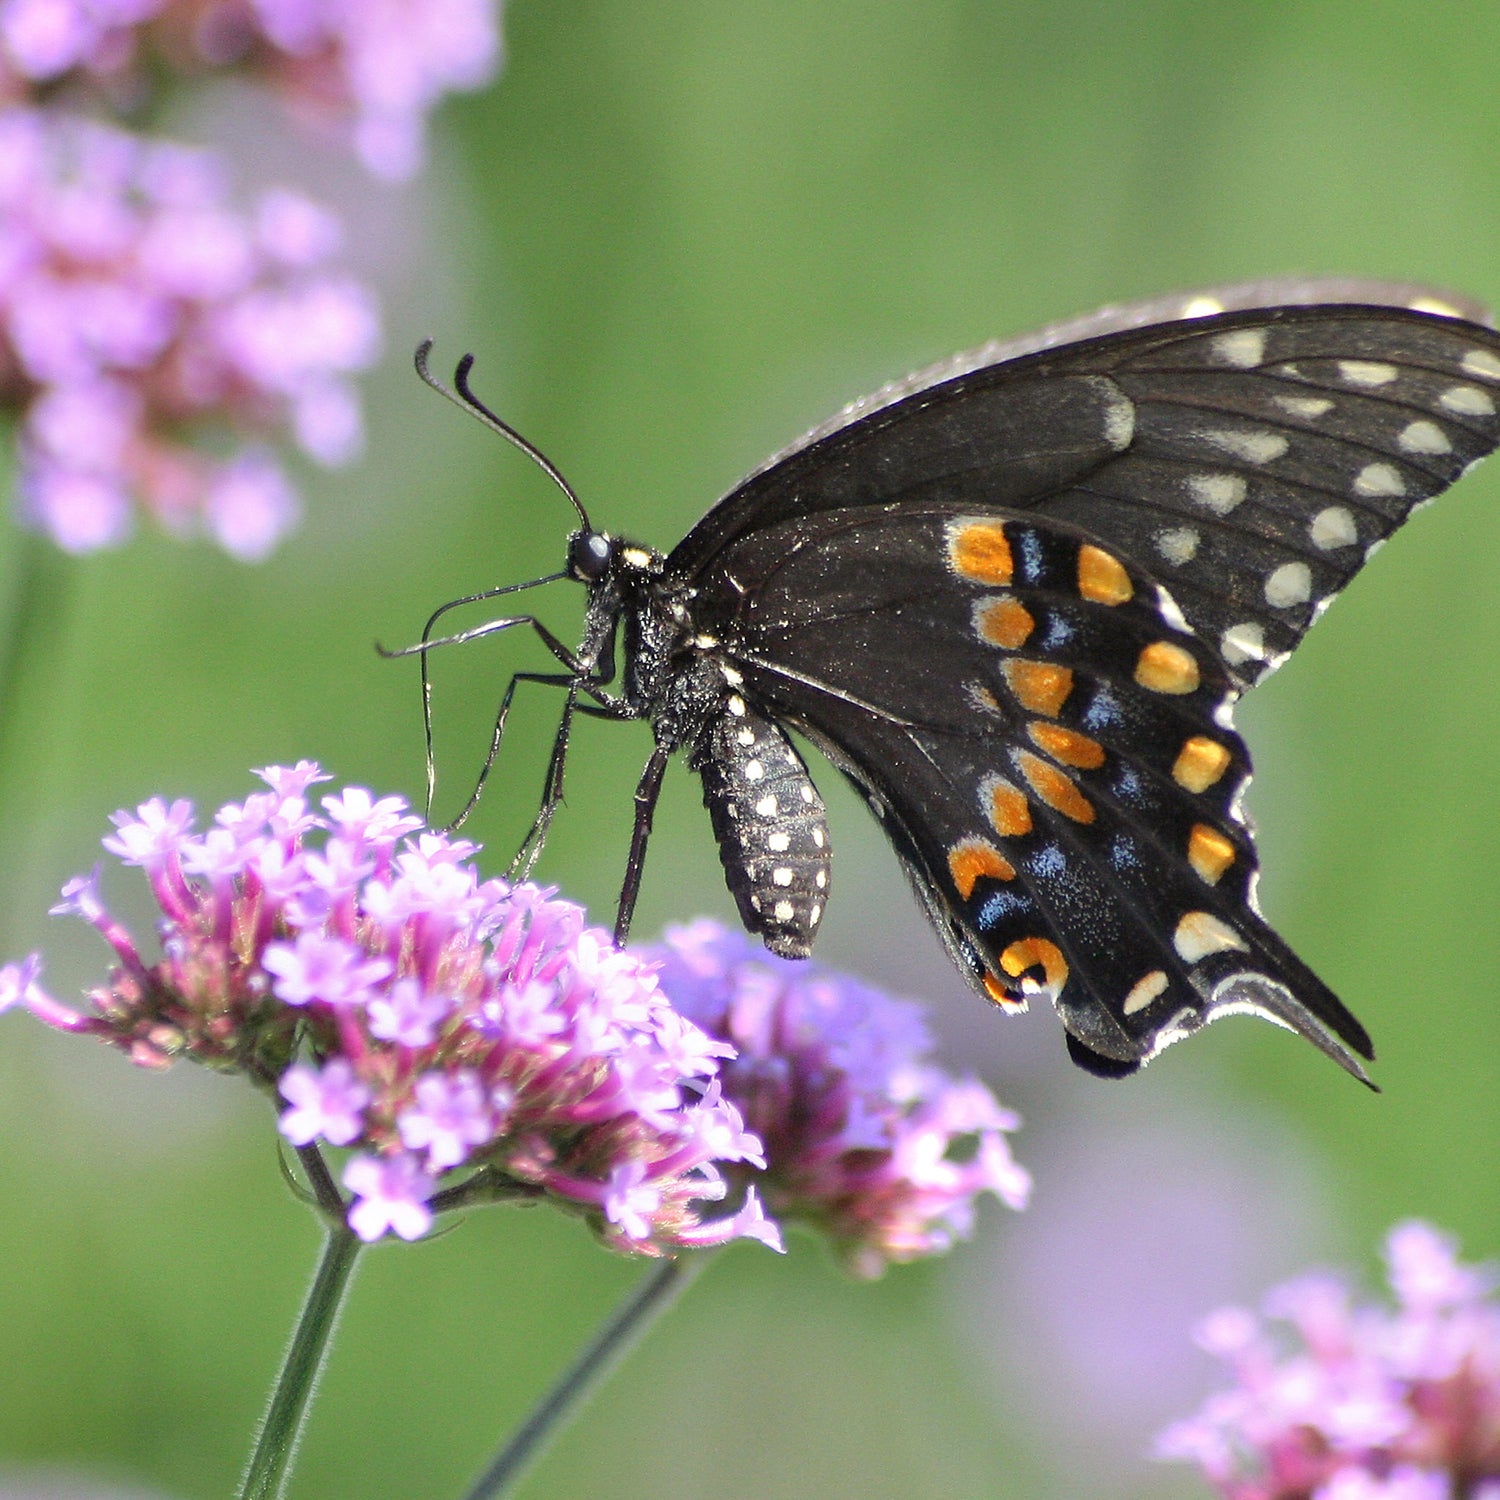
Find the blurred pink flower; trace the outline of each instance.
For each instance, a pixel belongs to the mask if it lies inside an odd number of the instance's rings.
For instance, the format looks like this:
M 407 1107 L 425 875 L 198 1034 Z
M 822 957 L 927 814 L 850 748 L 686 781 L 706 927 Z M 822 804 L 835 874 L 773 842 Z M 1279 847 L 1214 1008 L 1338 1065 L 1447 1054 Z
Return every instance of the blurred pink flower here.
M 303 452 L 322 465 L 346 463 L 361 447 L 359 403 L 350 377 L 373 362 L 379 350 L 379 320 L 372 293 L 329 263 L 341 239 L 336 220 L 311 202 L 284 190 L 266 194 L 250 213 L 232 204 L 217 160 L 209 154 L 44 111 L 16 108 L 0 112 L 0 398 L 21 409 L 19 497 L 24 518 L 72 552 L 118 544 L 129 533 L 137 505 L 173 534 L 206 534 L 233 555 L 252 562 L 266 556 L 297 517 L 297 494 L 266 446 L 288 429 Z
M 247 207 L 233 203 L 215 157 L 99 122 L 144 117 L 170 86 L 230 71 L 273 92 L 296 117 L 343 141 L 375 175 L 408 178 L 422 165 L 428 116 L 447 92 L 483 86 L 499 66 L 499 0 L 0 0 L 0 403 L 19 411 L 18 495 L 22 518 L 73 553 L 117 545 L 131 533 L 137 507 L 174 535 L 205 534 L 238 559 L 262 560 L 297 520 L 297 495 L 270 449 L 288 440 L 318 465 L 345 465 L 362 449 L 361 407 L 351 378 L 378 355 L 379 319 L 372 293 L 333 263 L 342 246 L 338 220 L 299 194 L 274 190 Z
M 1160 1455 L 1194 1461 L 1218 1494 L 1232 1500 L 1500 1500 L 1500 1310 L 1492 1274 L 1459 1263 L 1453 1241 L 1420 1222 L 1397 1225 L 1388 1238 L 1386 1256 L 1396 1306 L 1357 1305 L 1340 1277 L 1313 1273 L 1275 1289 L 1265 1301 L 1265 1316 L 1292 1327 L 1294 1341 L 1276 1340 L 1261 1318 L 1242 1308 L 1224 1308 L 1203 1322 L 1198 1341 L 1232 1365 L 1239 1385 L 1211 1397 L 1196 1416 L 1173 1425 L 1157 1440 Z
M 499 0 L 0 0 L 0 102 L 34 102 L 42 88 L 65 87 L 73 98 L 130 108 L 151 86 L 150 65 L 181 78 L 229 69 L 267 84 L 299 116 L 344 139 L 371 173 L 391 180 L 410 178 L 423 164 L 427 117 L 447 92 L 478 89 L 494 75 L 500 60 Z

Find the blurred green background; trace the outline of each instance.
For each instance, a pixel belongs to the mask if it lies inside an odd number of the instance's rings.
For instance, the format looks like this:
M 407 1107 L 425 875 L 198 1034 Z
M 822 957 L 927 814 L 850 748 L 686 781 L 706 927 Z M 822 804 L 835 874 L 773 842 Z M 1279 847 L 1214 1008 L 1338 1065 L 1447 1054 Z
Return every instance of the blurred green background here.
M 371 453 L 361 469 L 313 484 L 306 528 L 260 569 L 149 535 L 116 553 L 55 567 L 53 602 L 0 723 L 5 953 L 45 944 L 59 994 L 103 973 L 103 945 L 42 915 L 63 879 L 93 863 L 109 811 L 159 793 L 213 804 L 248 792 L 248 766 L 314 755 L 343 779 L 421 798 L 421 734 L 414 666 L 378 661 L 370 643 L 411 641 L 436 602 L 557 568 L 571 515 L 540 474 L 416 383 L 407 350 L 430 332 L 440 366 L 472 348 L 478 389 L 561 465 L 602 525 L 667 548 L 739 474 L 849 398 L 950 351 L 1113 300 L 1272 273 L 1339 272 L 1427 280 L 1500 300 L 1500 9 L 1456 3 L 1051 0 L 1043 4 L 512 0 L 505 73 L 488 92 L 449 104 L 423 184 L 401 195 L 344 186 L 365 267 L 388 298 L 388 357 L 370 388 Z M 946 968 L 869 817 L 825 775 L 840 859 L 822 957 L 932 1001 L 949 1063 L 982 1072 L 1027 1118 L 1016 1149 L 1039 1178 L 1028 1214 L 985 1213 L 975 1243 L 871 1286 L 848 1283 L 810 1241 L 780 1260 L 753 1246 L 724 1256 L 541 1463 L 527 1496 L 1185 1496 L 1204 1493 L 1190 1473 L 1144 1457 L 1153 1430 L 1218 1382 L 1188 1338 L 1201 1313 L 1317 1259 L 1376 1273 L 1379 1237 L 1400 1216 L 1429 1216 L 1480 1257 L 1498 1249 L 1500 860 L 1492 830 L 1500 650 L 1500 462 L 1467 479 L 1380 556 L 1240 719 L 1254 752 L 1267 914 L 1371 1028 L 1380 1050 L 1378 1099 L 1286 1034 L 1242 1020 L 1215 1027 L 1120 1086 L 1073 1073 L 1050 1014 L 1013 1022 L 984 1013 Z M 191 1498 L 228 1494 L 312 1264 L 316 1227 L 279 1181 L 269 1114 L 240 1085 L 181 1069 L 162 1078 L 8 1018 L 0 1058 L 4 1269 L 0 1274 L 0 1454 L 11 1467 L 69 1466 Z M 638 1274 L 558 1216 L 491 1211 L 424 1245 L 368 1255 L 317 1404 L 293 1492 L 304 1497 L 450 1497 Z M 581 722 L 567 798 L 539 873 L 606 919 L 620 878 L 645 728 Z M 469 646 L 436 662 L 441 817 L 467 792 L 506 673 L 544 660 L 521 638 Z M 670 775 L 636 927 L 731 910 L 695 784 L 680 766 Z M 555 706 L 541 690 L 520 709 L 496 782 L 472 827 L 498 871 L 533 811 Z M 580 591 L 556 585 L 538 604 L 565 640 L 577 626 Z M 135 922 L 150 920 L 139 888 L 115 871 L 106 889 Z

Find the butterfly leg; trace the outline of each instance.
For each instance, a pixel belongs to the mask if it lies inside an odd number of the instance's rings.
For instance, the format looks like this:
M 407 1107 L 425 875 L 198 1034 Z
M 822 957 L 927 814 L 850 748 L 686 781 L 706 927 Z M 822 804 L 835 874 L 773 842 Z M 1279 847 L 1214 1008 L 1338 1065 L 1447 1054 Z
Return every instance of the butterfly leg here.
M 540 855 L 553 817 L 564 799 L 564 773 L 567 749 L 570 742 L 572 716 L 576 713 L 611 719 L 627 718 L 633 716 L 619 701 L 599 691 L 597 683 L 609 678 L 593 679 L 552 674 L 516 674 L 507 691 L 507 700 L 519 679 L 567 687 L 569 691 L 555 737 L 537 814 L 510 867 L 511 878 L 526 878 Z M 481 786 L 498 749 L 498 736 L 481 776 Z M 578 702 L 580 691 L 595 698 L 595 703 Z M 470 807 L 479 794 L 477 786 Z M 508 705 L 502 702 L 502 715 Z
M 659 745 L 654 748 L 640 779 L 635 794 L 635 821 L 626 869 L 618 904 L 614 935 L 616 946 L 623 947 L 627 939 L 643 875 L 646 848 L 652 828 L 654 813 L 668 759 L 668 752 Z
M 577 708 L 578 679 L 550 676 L 531 678 L 565 686 L 568 690 L 548 764 L 538 811 L 511 864 L 510 878 L 528 878 L 541 853 L 554 815 L 563 800 L 564 771 L 573 715 Z
M 515 673 L 511 678 L 501 699 L 494 723 L 491 742 L 484 762 L 468 799 L 460 813 L 444 827 L 450 832 L 462 826 L 478 803 L 500 749 L 516 688 L 520 682 L 535 682 L 549 685 L 576 688 L 577 678 L 567 674 Z M 548 778 L 544 786 L 543 801 L 545 805 L 554 780 L 553 767 L 549 765 Z M 523 850 L 537 831 L 535 825 L 522 846 Z M 566 738 L 568 719 L 566 714 L 560 736 Z M 557 761 L 559 753 L 555 742 L 552 760 Z M 432 764 L 429 734 L 429 772 Z
M 435 763 L 432 726 L 431 685 L 427 653 L 440 646 L 461 644 L 523 625 L 529 626 L 551 653 L 567 670 L 566 674 L 515 674 L 508 684 L 497 713 L 491 746 L 473 793 L 459 815 L 443 827 L 450 832 L 461 826 L 473 809 L 498 753 L 508 712 L 518 681 L 528 680 L 554 684 L 585 683 L 592 674 L 589 668 L 534 616 L 524 615 L 493 620 L 458 634 L 433 639 L 431 631 L 444 612 L 502 591 L 490 591 L 443 605 L 428 618 L 418 645 L 390 651 L 377 645 L 378 654 L 390 659 L 413 655 L 419 656 L 426 759 L 426 815 L 430 824 L 435 791 Z M 609 681 L 608 672 L 600 680 Z

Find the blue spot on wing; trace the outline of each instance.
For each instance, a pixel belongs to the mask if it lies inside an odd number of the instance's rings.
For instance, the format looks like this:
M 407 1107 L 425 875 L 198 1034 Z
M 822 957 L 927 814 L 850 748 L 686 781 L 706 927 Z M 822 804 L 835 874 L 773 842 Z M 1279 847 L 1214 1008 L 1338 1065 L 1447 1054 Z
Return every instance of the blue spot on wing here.
M 980 907 L 976 917 L 977 924 L 981 930 L 988 930 L 997 926 L 1007 919 L 1033 910 L 1032 904 L 1024 895 L 1002 889 L 990 895 Z
M 1099 686 L 1095 691 L 1081 717 L 1082 726 L 1096 734 L 1119 725 L 1124 720 L 1119 703 L 1107 687 Z
M 1041 642 L 1043 649 L 1056 650 L 1064 646 L 1074 637 L 1074 626 L 1060 614 L 1052 614 L 1048 620 Z
M 1044 556 L 1041 536 L 1035 530 L 1025 529 L 1019 531 L 1015 538 L 1019 555 L 1021 581 L 1030 584 L 1035 584 L 1041 581 L 1044 568 Z

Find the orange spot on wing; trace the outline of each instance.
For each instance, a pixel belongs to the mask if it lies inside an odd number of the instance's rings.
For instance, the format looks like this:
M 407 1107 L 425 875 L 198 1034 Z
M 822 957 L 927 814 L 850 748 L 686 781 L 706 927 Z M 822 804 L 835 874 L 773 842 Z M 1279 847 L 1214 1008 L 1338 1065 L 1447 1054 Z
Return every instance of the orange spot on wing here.
M 1004 596 L 996 599 L 984 599 L 975 604 L 974 623 L 976 631 L 982 640 L 1009 650 L 1019 649 L 1035 628 L 1035 618 L 1014 596 Z
M 948 539 L 950 566 L 959 576 L 976 582 L 992 585 L 1005 585 L 1011 582 L 1013 575 L 1013 562 L 1010 547 L 1002 525 L 997 522 L 973 521 L 950 528 Z
M 986 786 L 990 801 L 989 814 L 992 825 L 1002 837 L 1017 837 L 1030 833 L 1032 826 L 1030 808 L 1024 795 L 1018 788 L 1001 777 L 993 777 Z
M 1001 967 L 1013 977 L 1018 977 L 1030 968 L 1041 967 L 1047 988 L 1055 993 L 1061 990 L 1068 978 L 1069 966 L 1059 947 L 1047 938 L 1036 936 L 1015 941 L 1000 956 Z
M 1136 682 L 1152 691 L 1179 695 L 1193 692 L 1200 685 L 1200 675 L 1198 665 L 1194 657 L 1183 647 L 1167 641 L 1157 641 L 1145 647 L 1139 656 L 1134 675 Z
M 1226 746 L 1205 736 L 1191 736 L 1185 741 L 1172 768 L 1172 777 L 1181 786 L 1194 793 L 1202 793 L 1219 780 L 1230 763 L 1231 753 Z
M 1069 777 L 1051 764 L 1027 752 L 1019 751 L 1015 753 L 1015 760 L 1033 791 L 1042 801 L 1079 824 L 1093 823 L 1096 816 L 1094 807 Z
M 981 978 L 985 992 L 992 1001 L 1003 1009 L 1012 1012 L 1023 1012 L 1027 1010 L 1027 1003 L 1024 997 L 1016 995 L 992 972 L 986 971 Z
M 1105 751 L 1099 743 L 1088 736 L 1045 721 L 1030 721 L 1027 726 L 1028 734 L 1035 744 L 1059 761 L 1083 769 L 1097 769 L 1105 762 Z
M 1079 592 L 1084 598 L 1107 605 L 1116 605 L 1128 601 L 1133 595 L 1134 589 L 1126 569 L 1114 556 L 1090 544 L 1083 544 L 1078 553 L 1078 580 Z
M 1013 880 L 1016 872 L 1013 865 L 988 841 L 977 839 L 964 839 L 950 848 L 948 855 L 949 868 L 956 888 L 963 899 L 969 899 L 979 878 L 984 877 L 1005 881 Z
M 1195 871 L 1209 884 L 1215 884 L 1234 861 L 1237 851 L 1232 841 L 1220 831 L 1208 825 L 1200 823 L 1193 826 L 1188 839 L 1188 858 Z
M 1002 671 L 1013 694 L 1027 711 L 1055 718 L 1072 689 L 1073 673 L 1069 668 L 1048 663 L 1025 660 L 1010 660 L 1002 663 Z

